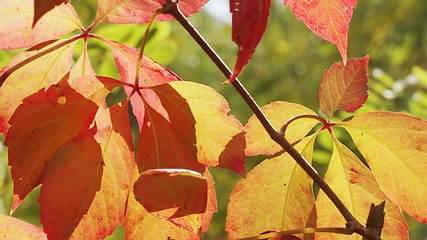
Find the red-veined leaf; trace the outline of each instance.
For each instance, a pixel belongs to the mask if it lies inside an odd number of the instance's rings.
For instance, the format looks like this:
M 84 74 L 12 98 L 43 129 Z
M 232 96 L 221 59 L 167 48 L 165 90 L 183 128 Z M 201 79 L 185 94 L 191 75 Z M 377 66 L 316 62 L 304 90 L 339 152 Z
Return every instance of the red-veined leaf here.
M 66 4 L 69 2 L 66 0 L 34 0 L 34 17 L 32 27 L 34 27 L 40 18 L 48 12 L 53 9 L 57 6 L 63 4 L 63 3 Z
M 347 58 L 347 46 L 348 30 L 353 11 L 357 4 L 357 0 L 285 0 L 285 5 L 289 6 L 298 20 L 302 20 L 312 31 L 322 38 L 334 44 L 336 44 L 345 65 L 346 64 Z
M 23 239 L 42 240 L 46 240 L 47 238 L 46 234 L 44 233 L 42 229 L 34 225 L 28 223 L 19 219 L 13 217 L 0 214 L 0 238 L 7 240 L 18 240 Z
M 22 103 L 23 99 L 45 87 L 47 87 L 58 82 L 69 72 L 72 62 L 72 55 L 74 47 L 74 44 L 69 44 L 37 59 L 29 63 L 12 73 L 4 82 L 0 89 L 0 132 L 3 132 L 7 137 L 7 132 L 10 126 L 8 122 L 13 113 L 20 104 Z M 39 49 L 34 49 L 19 54 L 12 59 L 0 72 L 0 76 L 6 73 L 11 67 L 20 62 L 37 53 Z
M 136 66 L 139 53 L 137 49 L 121 43 L 105 39 L 105 42 L 109 45 L 114 57 L 122 81 L 127 83 L 134 84 L 136 70 Z M 141 64 L 141 68 L 139 76 L 139 87 L 148 86 L 153 86 L 173 81 L 177 81 L 181 80 L 178 76 L 171 71 L 145 55 Z M 167 114 L 161 105 L 159 100 L 156 94 L 150 90 L 140 90 L 146 102 L 150 105 L 165 117 L 167 118 Z M 141 98 L 136 93 L 131 99 L 132 108 L 141 129 L 144 117 L 144 105 Z M 133 89 L 129 87 L 125 87 L 125 90 L 128 95 L 132 93 Z
M 134 185 L 134 194 L 138 202 L 142 204 L 147 211 L 160 218 L 169 219 L 179 226 L 192 230 L 193 232 L 197 232 L 199 228 L 198 216 L 206 211 L 207 199 L 207 194 L 208 188 L 206 179 L 199 173 L 194 171 L 182 169 L 151 169 L 141 173 L 139 178 Z
M 359 150 L 367 161 L 381 189 L 391 200 L 391 201 L 418 221 L 425 223 L 427 222 L 427 180 L 426 174 L 427 170 L 427 122 L 420 118 L 400 113 L 386 112 L 373 112 L 355 116 L 348 120 L 343 122 L 342 124 L 350 134 Z
M 24 99 L 22 104 L 17 108 L 10 120 L 11 127 L 5 141 L 5 145 L 9 147 L 9 165 L 12 166 L 11 172 L 14 183 L 14 193 L 15 195 L 11 211 L 12 213 L 30 191 L 39 184 L 39 179 L 49 158 L 63 145 L 85 130 L 91 125 L 98 107 L 111 89 L 118 85 L 118 81 L 107 78 L 83 77 L 76 79 L 72 79 L 68 81 L 64 80 L 57 84 L 41 90 Z
M 79 19 L 73 7 L 69 3 L 60 5 L 55 8 L 44 15 L 32 29 L 32 21 L 34 17 L 34 0 L 18 0 L 16 1 L 5 1 L 0 6 L 0 19 L 2 19 L 2 24 L 0 24 L 0 49 L 14 49 L 30 47 L 43 42 L 57 38 L 71 32 L 76 29 L 82 27 Z
M 385 214 L 384 225 L 382 231 L 381 238 L 386 239 L 408 239 L 408 226 L 399 208 L 390 201 L 379 188 L 374 176 L 350 150 L 336 140 L 334 140 L 334 148 L 332 156 L 327 172 L 325 176 L 325 180 L 359 222 L 366 223 L 371 203 L 378 205 L 385 200 Z M 345 227 L 346 222 L 344 218 L 327 196 L 321 190 L 316 200 L 317 218 L 318 220 L 317 227 Z M 361 239 L 358 235 L 347 236 L 333 233 L 333 235 L 324 233 L 316 234 L 316 239 L 352 239 Z
M 231 169 L 243 176 L 245 175 L 244 162 L 244 152 L 245 142 L 243 128 L 239 121 L 232 116 L 227 116 L 229 109 L 228 105 L 225 99 L 213 89 L 204 85 L 191 82 L 179 81 L 148 88 L 155 91 L 159 97 L 163 106 L 168 113 L 170 122 L 177 134 L 177 136 L 186 147 L 191 155 L 200 162 L 209 166 L 217 166 Z
M 343 62 L 334 63 L 323 75 L 319 90 L 319 97 L 320 107 L 325 115 L 331 118 L 336 110 L 344 110 L 348 112 L 353 112 L 360 108 L 366 101 L 368 97 L 368 77 L 367 72 L 369 56 L 366 56 L 362 58 L 355 58 L 349 59 L 348 63 L 344 66 Z
M 136 239 L 141 238 L 149 240 L 168 239 L 166 238 L 177 239 L 181 239 L 198 240 L 198 234 L 189 230 L 176 225 L 170 221 L 166 219 L 161 219 L 148 212 L 140 203 L 135 200 L 135 196 L 133 191 L 129 191 L 128 204 L 127 202 L 126 214 L 123 225 L 126 230 L 126 239 Z M 134 182 L 138 179 L 140 174 L 135 170 L 134 177 Z
M 122 23 L 148 23 L 155 11 L 163 6 L 167 2 L 164 0 L 147 0 L 143 1 L 137 0 L 99 0 L 96 16 L 92 25 L 103 22 Z M 204 4 L 208 2 L 208 0 L 179 0 L 179 8 L 186 17 L 201 10 Z M 155 21 L 172 20 L 175 19 L 169 15 L 162 14 L 157 17 Z
M 226 229 L 229 233 L 230 239 L 234 239 L 246 237 L 255 236 L 265 232 L 275 232 L 303 228 L 307 226 L 312 226 L 310 215 L 314 207 L 314 196 L 312 190 L 312 180 L 286 152 L 274 158 L 265 160 L 248 173 L 246 178 L 239 181 L 231 194 L 226 223 Z M 314 141 L 315 137 L 307 137 L 295 146 L 307 160 L 311 162 Z
M 246 155 L 253 156 L 260 154 L 273 154 L 283 150 L 277 143 L 272 140 L 254 114 L 249 120 L 245 127 L 246 133 Z M 300 115 L 316 115 L 313 111 L 301 105 L 292 103 L 278 101 L 266 105 L 261 108 L 274 127 L 280 129 L 284 123 L 293 117 Z M 292 143 L 299 140 L 305 136 L 318 122 L 309 118 L 304 119 L 300 119 L 290 124 L 285 133 L 285 136 L 288 141 Z
M 266 28 L 269 14 L 269 9 L 271 4 L 271 0 L 254 0 L 250 1 L 240 0 L 230 0 L 230 10 L 232 13 L 232 38 L 235 43 L 237 43 L 239 47 L 238 56 L 234 70 L 229 80 L 231 81 L 239 75 L 245 65 L 248 63 L 261 39 Z

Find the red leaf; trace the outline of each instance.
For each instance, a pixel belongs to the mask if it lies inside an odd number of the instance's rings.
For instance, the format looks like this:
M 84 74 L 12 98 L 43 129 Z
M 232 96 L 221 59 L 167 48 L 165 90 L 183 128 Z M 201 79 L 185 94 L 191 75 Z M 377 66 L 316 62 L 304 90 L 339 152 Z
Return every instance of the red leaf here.
M 109 45 L 114 57 L 122 81 L 127 83 L 134 84 L 136 70 L 136 66 L 139 53 L 137 49 L 121 43 L 116 42 L 111 40 L 105 39 L 106 43 Z M 147 56 L 144 56 L 141 66 L 139 87 L 153 86 L 173 81 L 177 81 L 181 80 L 178 76 L 171 71 Z M 147 103 L 166 118 L 167 114 L 161 105 L 157 95 L 150 90 L 142 90 L 141 93 Z M 136 93 L 131 99 L 132 108 L 141 129 L 144 117 L 144 105 L 140 97 Z M 125 87 L 125 91 L 129 95 L 132 93 L 133 89 L 129 87 Z
M 147 0 L 143 1 L 137 0 L 117 0 L 113 1 L 107 0 L 98 0 L 98 6 L 97 13 L 93 23 L 90 25 L 94 26 L 94 25 L 102 22 L 123 23 L 145 23 L 149 22 L 154 12 L 165 4 L 165 0 Z M 208 0 L 179 0 L 179 8 L 186 17 L 201 10 L 204 4 L 208 2 Z M 169 15 L 161 14 L 156 19 L 156 21 L 173 20 L 174 18 Z
M 320 107 L 325 114 L 331 119 L 335 111 L 341 109 L 350 112 L 356 111 L 358 109 L 365 103 L 368 97 L 368 77 L 367 72 L 369 56 L 366 56 L 362 58 L 353 58 L 345 65 L 341 62 L 333 64 L 323 75 L 319 90 L 319 97 Z
M 238 173 L 243 176 L 245 175 L 244 160 L 244 152 L 245 142 L 243 128 L 240 123 L 232 116 L 227 116 L 229 109 L 226 100 L 213 89 L 203 85 L 190 82 L 180 81 L 156 86 L 149 88 L 156 92 L 168 114 L 170 123 L 174 130 L 177 136 L 193 158 L 202 163 L 209 166 L 218 166 L 224 168 L 228 168 Z
M 75 89 L 70 86 L 66 80 L 50 87 L 46 90 L 42 89 L 23 100 L 23 104 L 17 108 L 9 122 L 11 126 L 5 141 L 5 145 L 9 146 L 9 165 L 12 166 L 11 172 L 14 183 L 14 192 L 15 196 L 11 211 L 13 212 L 20 203 L 31 190 L 39 184 L 39 179 L 48 160 L 58 149 L 79 134 L 84 131 L 91 125 L 98 107 L 112 88 L 116 86 L 118 82 L 114 80 L 106 78 L 83 77 L 83 78 L 70 80 L 70 85 L 77 85 Z M 81 91 L 81 94 L 75 91 Z
M 134 185 L 134 192 L 136 200 L 142 204 L 147 211 L 160 218 L 170 219 L 178 225 L 196 232 L 199 228 L 198 215 L 206 211 L 207 197 L 208 188 L 206 179 L 200 173 L 183 169 L 152 169 L 143 172 Z
M 32 27 L 34 27 L 39 19 L 44 15 L 51 10 L 56 6 L 61 5 L 62 3 L 66 4 L 69 2 L 66 0 L 34 0 L 34 17 Z
M 0 19 L 2 19 L 2 24 L 0 24 L 0 49 L 13 49 L 29 47 L 36 45 L 36 44 L 57 38 L 71 32 L 77 28 L 82 28 L 79 18 L 71 4 L 62 4 L 58 6 L 44 15 L 33 28 L 32 19 L 38 17 L 38 14 L 34 15 L 34 0 L 21 0 L 19 1 L 8 1 L 0 4 Z M 60 1 L 58 0 L 42 0 L 45 1 Z
M 347 46 L 348 30 L 353 11 L 357 4 L 357 0 L 285 0 L 285 5 L 289 6 L 297 18 L 299 20 L 303 20 L 306 25 L 315 33 L 324 39 L 334 44 L 336 44 L 343 60 L 344 64 L 346 64 L 347 58 Z
M 40 228 L 16 218 L 0 214 L 0 236 L 4 239 L 26 239 L 39 240 L 43 240 L 48 239 L 46 235 L 41 228 Z
M 230 81 L 234 80 L 240 73 L 245 65 L 248 63 L 261 39 L 266 28 L 271 0 L 254 0 L 250 1 L 240 0 L 230 0 L 230 9 L 232 13 L 232 40 L 237 43 L 239 47 L 238 57 L 236 63 L 233 73 L 230 77 Z
M 10 74 L 0 88 L 0 113 L 0 131 L 7 135 L 7 132 L 10 126 L 8 122 L 13 113 L 20 104 L 22 103 L 23 99 L 43 88 L 47 87 L 58 82 L 69 72 L 72 62 L 72 57 L 74 46 L 74 44 L 69 44 L 37 59 L 29 63 Z M 14 57 L 0 72 L 0 76 L 3 77 L 3 74 L 8 74 L 8 70 L 16 64 L 37 53 L 39 49 L 33 49 L 21 53 Z

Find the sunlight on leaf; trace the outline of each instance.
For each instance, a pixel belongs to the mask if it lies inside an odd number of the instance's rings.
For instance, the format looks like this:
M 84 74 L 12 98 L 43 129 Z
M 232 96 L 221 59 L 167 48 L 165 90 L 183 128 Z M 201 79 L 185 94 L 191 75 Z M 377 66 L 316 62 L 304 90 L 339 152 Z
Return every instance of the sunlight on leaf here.
M 250 1 L 240 0 L 230 0 L 230 10 L 232 13 L 232 40 L 239 46 L 238 57 L 234 70 L 229 80 L 231 81 L 239 75 L 245 65 L 248 63 L 252 56 L 263 35 L 267 25 L 267 19 L 268 19 L 271 0 L 254 0 Z
M 103 22 L 122 23 L 145 23 L 149 22 L 151 17 L 156 10 L 163 7 L 161 6 L 166 3 L 165 0 L 148 0 L 144 1 L 134 0 L 98 0 L 98 7 L 95 19 L 93 24 L 97 24 Z M 209 1 L 207 0 L 179 0 L 179 7 L 185 16 L 188 16 L 201 10 L 203 5 Z M 171 15 L 159 15 L 156 19 L 156 21 L 170 20 L 174 19 Z
M 15 1 L 9 1 L 0 3 L 0 19 L 2 19 L 2 24 L 0 24 L 0 49 L 15 49 L 29 47 L 45 41 L 55 39 L 73 31 L 74 30 L 82 27 L 77 14 L 71 4 L 62 4 L 45 14 L 37 23 L 33 29 L 32 27 L 34 12 L 34 0 L 19 0 Z
M 34 0 L 34 17 L 32 27 L 34 27 L 40 18 L 53 9 L 57 6 L 58 6 L 64 3 L 65 4 L 69 3 L 68 2 L 68 0 Z
M 58 82 L 68 73 L 72 63 L 72 53 L 74 48 L 74 44 L 70 44 L 27 64 L 11 74 L 0 88 L 0 113 L 0 131 L 7 135 L 7 131 L 10 126 L 8 122 L 13 113 L 20 104 L 22 103 L 23 99 L 43 88 L 47 87 Z M 31 56 L 38 52 L 34 50 L 20 53 L 16 56 L 0 71 L 0 75 L 6 72 L 9 68 Z
M 152 169 L 143 172 L 134 185 L 134 192 L 136 200 L 142 204 L 146 210 L 160 218 L 172 219 L 185 217 L 186 221 L 179 221 L 181 226 L 196 232 L 200 227 L 197 219 L 198 214 L 205 213 L 207 201 L 207 182 L 200 173 L 189 170 L 181 169 Z
M 47 238 L 46 234 L 43 231 L 43 229 L 19 219 L 6 215 L 0 214 L 0 236 L 4 237 L 8 237 L 4 239 L 23 239 L 42 240 L 46 240 Z
M 261 154 L 273 154 L 282 150 L 282 147 L 272 140 L 257 118 L 253 115 L 249 120 L 245 127 L 246 133 L 246 155 L 253 156 Z M 313 111 L 301 105 L 292 103 L 276 101 L 261 108 L 274 127 L 279 130 L 284 123 L 293 117 L 304 114 L 316 115 Z M 305 136 L 318 122 L 312 119 L 301 119 L 290 124 L 286 131 L 285 136 L 287 140 L 291 143 L 299 140 Z
M 135 200 L 134 192 L 130 190 L 129 194 L 127 206 L 125 219 L 123 225 L 126 229 L 126 239 L 135 239 L 142 238 L 150 240 L 166 239 L 169 237 L 172 239 L 181 239 L 198 240 L 198 234 L 186 229 L 176 225 L 170 221 L 165 219 L 161 219 L 153 215 L 146 210 L 140 203 Z M 135 171 L 134 176 L 134 182 L 140 177 L 138 171 Z
M 353 11 L 357 4 L 357 0 L 312 0 L 308 1 L 298 0 L 285 0 L 285 5 L 290 7 L 292 11 L 298 20 L 302 20 L 312 31 L 322 38 L 334 44 L 336 44 L 345 66 L 347 59 L 347 46 L 348 30 Z
M 265 160 L 248 173 L 246 178 L 239 181 L 231 194 L 226 223 L 226 229 L 229 233 L 231 239 L 246 237 L 255 236 L 268 231 L 281 231 L 302 228 L 308 226 L 312 226 L 310 215 L 314 207 L 314 196 L 312 190 L 312 180 L 286 152 L 274 158 Z M 310 163 L 311 161 L 314 142 L 315 137 L 307 137 L 295 146 Z
M 20 203 L 31 190 L 39 184 L 39 178 L 43 171 L 46 163 L 60 147 L 87 129 L 91 125 L 98 107 L 112 88 L 116 86 L 120 82 L 107 78 L 84 77 L 82 78 L 69 80 L 71 85 L 77 84 L 83 95 L 77 92 L 65 80 L 58 83 L 31 95 L 23 100 L 23 103 L 16 110 L 10 120 L 11 127 L 6 137 L 5 145 L 9 147 L 9 165 L 12 166 L 12 177 L 14 181 L 14 192 L 15 196 L 11 211 L 13 212 Z
M 360 108 L 366 101 L 368 97 L 368 76 L 367 72 L 369 57 L 368 55 L 362 58 L 355 58 L 349 59 L 348 63 L 345 65 L 341 62 L 333 64 L 323 75 L 319 90 L 319 97 L 320 107 L 325 114 L 331 119 L 336 110 L 344 110 L 348 112 L 353 112 Z
M 357 147 L 368 163 L 381 189 L 393 202 L 418 221 L 425 223 L 427 222 L 427 180 L 427 122 L 422 119 L 401 113 L 385 112 L 373 112 L 355 116 L 342 123 L 353 139 Z
M 367 219 L 371 203 L 378 204 L 385 201 L 385 214 L 384 227 L 382 231 L 381 238 L 386 239 L 408 239 L 408 226 L 399 208 L 390 201 L 379 188 L 374 176 L 350 150 L 335 139 L 332 157 L 327 171 L 325 176 L 325 180 L 359 222 L 365 224 Z M 344 218 L 328 197 L 321 190 L 316 200 L 317 218 L 318 220 L 317 227 L 345 227 L 346 222 Z M 337 234 L 332 234 L 320 233 L 316 235 L 316 239 L 352 239 L 360 239 L 360 236 L 354 234 L 350 236 Z
M 245 175 L 244 162 L 244 150 L 245 142 L 243 128 L 239 121 L 232 116 L 226 116 L 230 109 L 225 99 L 213 89 L 205 85 L 189 82 L 180 81 L 156 86 L 149 88 L 156 92 L 160 99 L 163 106 L 168 113 L 171 125 L 177 134 L 177 136 L 186 147 L 191 155 L 200 162 L 209 166 L 217 166 L 233 170 L 243 176 Z

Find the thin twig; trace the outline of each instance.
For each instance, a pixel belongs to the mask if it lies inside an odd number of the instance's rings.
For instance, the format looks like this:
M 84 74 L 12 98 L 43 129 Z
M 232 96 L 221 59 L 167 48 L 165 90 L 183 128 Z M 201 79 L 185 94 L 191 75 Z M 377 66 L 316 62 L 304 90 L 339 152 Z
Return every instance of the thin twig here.
M 237 78 L 230 82 L 256 116 L 272 139 L 282 147 L 303 169 L 324 192 L 334 204 L 341 213 L 347 222 L 347 228 L 369 239 L 380 239 L 379 237 L 367 231 L 365 227 L 355 219 L 355 218 L 335 193 L 317 172 L 279 132 L 275 129 L 254 100 Z M 166 0 L 166 4 L 163 5 L 164 12 L 173 16 L 186 30 L 212 60 L 228 80 L 232 73 L 231 71 L 222 60 L 192 25 L 186 18 L 179 9 L 177 0 Z

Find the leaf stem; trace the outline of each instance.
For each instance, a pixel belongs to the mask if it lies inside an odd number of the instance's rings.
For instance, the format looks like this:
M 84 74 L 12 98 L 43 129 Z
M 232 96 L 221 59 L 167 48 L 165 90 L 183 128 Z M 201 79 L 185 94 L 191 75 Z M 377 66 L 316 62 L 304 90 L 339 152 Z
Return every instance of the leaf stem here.
M 79 34 L 65 40 L 61 42 L 37 53 L 27 58 L 11 67 L 4 72 L 0 77 L 0 87 L 1 87 L 7 78 L 13 73 L 17 70 L 29 63 L 39 58 L 56 50 L 73 42 L 77 40 L 86 36 L 85 32 Z
M 319 116 L 315 115 L 303 114 L 304 115 L 299 115 L 292 118 L 287 121 L 281 128 L 279 133 L 282 135 L 284 135 L 286 130 L 290 123 L 296 120 L 304 118 L 310 118 L 315 119 L 322 123 L 324 126 L 324 128 L 328 128 L 330 125 L 326 120 Z
M 355 219 L 355 218 L 335 193 L 317 172 L 279 132 L 275 129 L 249 93 L 247 91 L 237 78 L 231 83 L 259 120 L 271 138 L 283 148 L 303 169 L 324 192 L 330 199 L 341 213 L 347 222 L 346 226 L 353 232 L 356 232 L 369 239 L 381 239 L 373 233 L 367 231 L 365 227 Z M 163 5 L 164 13 L 172 15 L 186 30 L 205 52 L 211 59 L 228 80 L 232 73 L 231 71 L 222 60 L 181 12 L 178 6 L 178 0 L 166 0 L 166 4 Z

